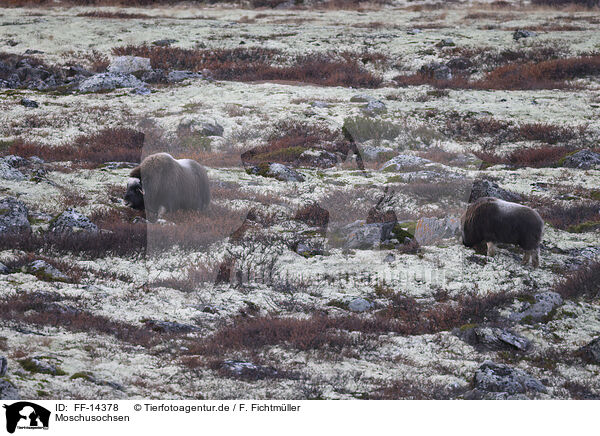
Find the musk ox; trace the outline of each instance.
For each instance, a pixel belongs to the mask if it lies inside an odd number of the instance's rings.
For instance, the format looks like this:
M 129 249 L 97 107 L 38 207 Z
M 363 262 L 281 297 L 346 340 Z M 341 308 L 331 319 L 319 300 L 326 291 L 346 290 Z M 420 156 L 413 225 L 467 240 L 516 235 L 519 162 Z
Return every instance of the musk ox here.
M 542 237 L 544 224 L 542 219 L 536 211 L 526 206 L 492 197 L 483 197 L 469 205 L 466 211 L 461 218 L 462 241 L 465 246 L 472 247 L 483 242 L 487 243 L 487 256 L 495 256 L 495 243 L 506 243 L 518 245 L 525 250 L 522 264 L 526 265 L 531 258 L 534 267 L 539 267 L 539 248 Z
M 167 153 L 156 153 L 145 158 L 140 165 L 131 170 L 124 201 L 127 206 L 141 210 L 145 209 L 149 218 L 155 216 L 159 218 L 166 212 L 171 212 L 179 210 L 202 210 L 206 208 L 210 201 L 209 183 L 206 171 L 199 163 L 190 159 L 175 159 Z

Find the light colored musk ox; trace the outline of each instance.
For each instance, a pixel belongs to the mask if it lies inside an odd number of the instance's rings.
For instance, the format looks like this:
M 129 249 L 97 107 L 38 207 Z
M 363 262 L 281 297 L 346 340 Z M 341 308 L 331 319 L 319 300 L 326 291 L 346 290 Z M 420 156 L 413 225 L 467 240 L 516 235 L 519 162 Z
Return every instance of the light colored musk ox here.
M 495 256 L 495 243 L 505 243 L 518 245 L 525 250 L 522 264 L 526 266 L 531 258 L 533 266 L 537 268 L 539 264 L 539 248 L 542 238 L 544 223 L 539 214 L 529 207 L 491 197 L 483 197 L 469 205 L 466 211 L 461 218 L 462 241 L 465 246 L 472 247 L 484 242 L 487 244 L 487 256 Z
M 131 171 L 124 200 L 126 205 L 140 210 L 145 209 L 149 218 L 155 216 L 159 218 L 166 212 L 171 212 L 179 210 L 203 210 L 209 205 L 210 199 L 209 183 L 206 171 L 198 162 L 190 159 L 175 159 L 168 153 L 156 153 L 145 158 L 141 163 Z

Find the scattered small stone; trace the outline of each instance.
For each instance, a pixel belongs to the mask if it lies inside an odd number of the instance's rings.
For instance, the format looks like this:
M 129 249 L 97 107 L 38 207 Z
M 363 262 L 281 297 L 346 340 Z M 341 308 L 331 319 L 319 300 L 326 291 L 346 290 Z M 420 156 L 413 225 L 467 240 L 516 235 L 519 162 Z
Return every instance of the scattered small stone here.
M 9 270 L 7 266 L 2 263 L 0 263 L 0 275 L 8 274 L 9 272 Z
M 584 359 L 588 362 L 593 364 L 600 365 L 600 337 L 597 337 L 591 341 L 591 342 L 584 346 L 579 349 L 579 352 Z
M 138 164 L 139 163 L 131 162 L 106 162 L 106 163 L 102 165 L 102 169 L 111 170 L 129 168 L 135 168 Z
M 31 227 L 28 218 L 28 210 L 24 203 L 13 197 L 6 197 L 0 200 L 0 236 L 5 234 L 12 233 L 31 232 Z
M 107 69 L 107 71 L 111 73 L 130 74 L 145 71 L 151 71 L 152 69 L 149 57 L 148 58 L 133 56 L 120 56 L 113 59 Z
M 387 107 L 386 106 L 382 101 L 376 100 L 370 100 L 365 106 L 361 108 L 364 113 L 371 116 L 383 113 L 387 111 Z
M 50 231 L 56 233 L 75 233 L 79 232 L 98 233 L 98 227 L 93 223 L 87 217 L 73 209 L 69 208 L 58 216 L 51 225 Z
M 433 163 L 432 161 L 417 156 L 407 155 L 398 155 L 383 164 L 380 171 L 397 171 L 412 170 L 416 168 L 422 167 Z
M 334 106 L 331 103 L 322 101 L 315 101 L 310 104 L 312 107 L 321 108 L 328 108 Z
M 152 45 L 163 47 L 167 47 L 179 41 L 175 39 L 159 39 L 161 40 L 156 40 L 152 42 Z
M 26 55 L 39 54 L 43 54 L 44 52 L 40 50 L 34 49 L 28 49 L 23 53 Z
M 188 324 L 184 324 L 170 321 L 164 321 L 148 319 L 149 320 L 144 320 L 144 324 L 149 328 L 155 331 L 163 333 L 186 333 L 198 330 L 198 328 L 194 326 Z
M 395 255 L 391 253 L 388 253 L 383 260 L 386 263 L 391 263 L 395 261 Z
M 372 308 L 373 307 L 373 303 L 372 303 L 367 300 L 363 298 L 357 298 L 353 300 L 348 304 L 348 308 L 350 311 L 357 312 L 364 312 Z
M 350 102 L 354 102 L 367 103 L 376 100 L 374 97 L 367 94 L 356 94 L 350 98 Z
M 497 364 L 488 360 L 483 363 L 476 371 L 474 379 L 475 388 L 485 392 L 503 392 L 510 395 L 517 394 L 523 394 L 531 392 L 536 393 L 540 392 L 544 393 L 548 391 L 542 383 L 521 369 L 515 368 L 502 364 Z
M 407 34 L 411 35 L 415 35 L 421 33 L 422 31 L 423 30 L 416 28 L 411 29 L 407 30 Z
M 47 358 L 36 356 L 37 357 L 32 357 L 21 360 L 19 362 L 24 369 L 30 372 L 35 373 L 49 374 L 54 376 L 59 375 L 65 375 L 64 371 Z
M 222 364 L 222 369 L 234 376 L 247 379 L 258 380 L 268 378 L 273 378 L 278 376 L 278 371 L 273 367 L 254 364 L 254 363 L 237 360 L 225 360 Z
M 435 46 L 439 48 L 448 47 L 453 47 L 456 45 L 452 38 L 444 38 L 435 44 Z
M 480 198 L 485 197 L 493 197 L 512 202 L 522 202 L 523 200 L 520 195 L 506 190 L 500 187 L 497 183 L 484 179 L 476 179 L 473 184 L 469 200 L 469 203 L 474 202 Z
M 590 150 L 581 150 L 564 158 L 563 162 L 563 166 L 569 168 L 588 169 L 592 169 L 600 166 L 600 153 L 594 152 Z
M 527 323 L 534 322 L 545 322 L 553 311 L 558 307 L 563 304 L 563 299 L 557 292 L 548 291 L 534 295 L 535 303 L 531 304 L 526 302 L 526 309 L 518 313 L 513 313 L 510 315 L 510 319 L 517 322 L 523 322 Z
M 513 40 L 517 41 L 524 38 L 534 37 L 538 34 L 535 32 L 523 29 L 519 29 L 514 31 L 513 36 Z
M 36 101 L 26 98 L 22 98 L 20 102 L 20 104 L 26 107 L 31 108 L 38 108 L 39 106 L 39 105 Z
M 42 277 L 44 279 L 55 281 L 65 281 L 69 279 L 68 277 L 59 270 L 45 261 L 43 260 L 35 260 L 26 266 L 25 270 L 30 273 L 34 275 Z
M 323 255 L 323 249 L 320 243 L 316 246 L 312 246 L 312 244 L 308 242 L 298 242 L 296 246 L 295 252 L 300 255 L 306 257 L 312 257 L 318 255 Z
M 292 182 L 303 182 L 305 179 L 305 177 L 297 171 L 285 165 L 278 163 L 272 163 L 250 168 L 248 171 L 251 174 L 261 175 L 265 177 L 272 177 L 276 179 L 281 181 Z

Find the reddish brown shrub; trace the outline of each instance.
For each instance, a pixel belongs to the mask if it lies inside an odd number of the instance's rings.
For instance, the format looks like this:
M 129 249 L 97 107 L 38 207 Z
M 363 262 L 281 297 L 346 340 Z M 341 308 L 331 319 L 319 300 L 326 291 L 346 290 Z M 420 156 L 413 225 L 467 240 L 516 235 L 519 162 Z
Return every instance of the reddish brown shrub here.
M 321 207 L 316 203 L 312 203 L 302 207 L 295 213 L 294 219 L 305 223 L 313 227 L 317 227 L 326 229 L 329 222 L 329 212 L 325 209 Z
M 563 298 L 567 298 L 571 299 L 576 298 L 597 299 L 600 294 L 600 262 L 598 261 L 582 266 L 554 286 L 554 291 L 560 294 Z
M 64 161 L 73 161 L 84 166 L 94 166 L 108 162 L 117 161 L 140 162 L 144 141 L 144 133 L 128 128 L 108 128 L 91 135 L 86 135 L 76 138 L 72 144 L 66 144 L 55 146 L 49 146 L 37 143 L 27 142 L 19 139 L 10 146 L 6 153 L 26 157 L 37 156 L 47 161 L 53 162 Z
M 560 160 L 568 154 L 574 151 L 572 148 L 560 146 L 541 146 L 543 147 L 528 148 L 520 149 L 506 155 L 500 155 L 490 152 L 474 152 L 485 164 L 507 164 L 519 167 L 549 167 L 556 166 Z
M 164 340 L 164 335 L 160 336 L 144 328 L 134 326 L 89 313 L 76 308 L 66 309 L 57 304 L 65 299 L 57 294 L 39 293 L 22 293 L 18 295 L 0 298 L 0 319 L 5 321 L 25 323 L 46 327 L 59 328 L 74 332 L 91 332 L 113 336 L 119 340 L 146 347 L 150 347 Z
M 532 4 L 536 5 L 558 7 L 562 7 L 575 5 L 579 6 L 583 6 L 589 8 L 597 7 L 600 6 L 600 0 L 532 0 Z
M 591 201 L 574 203 L 564 206 L 560 204 L 556 204 L 550 200 L 539 198 L 532 198 L 529 202 L 531 206 L 536 208 L 544 220 L 554 227 L 562 230 L 577 231 L 581 231 L 585 230 L 585 225 L 582 229 L 582 225 L 593 223 L 600 225 L 600 203 Z
M 220 80 L 253 81 L 274 80 L 297 81 L 327 86 L 347 86 L 373 88 L 381 85 L 382 79 L 366 70 L 357 60 L 360 56 L 353 57 L 346 53 L 336 53 L 330 52 L 296 56 L 289 66 L 289 57 L 278 50 L 259 48 L 246 48 L 202 50 L 168 47 L 130 46 L 113 48 L 113 54 L 149 57 L 153 68 L 168 70 L 190 70 L 195 71 L 210 70 L 214 78 Z M 286 64 L 277 67 L 278 62 Z
M 133 19 L 154 18 L 148 15 L 140 13 L 133 13 L 106 11 L 91 11 L 87 12 L 83 12 L 76 15 L 79 17 L 97 18 L 114 19 Z

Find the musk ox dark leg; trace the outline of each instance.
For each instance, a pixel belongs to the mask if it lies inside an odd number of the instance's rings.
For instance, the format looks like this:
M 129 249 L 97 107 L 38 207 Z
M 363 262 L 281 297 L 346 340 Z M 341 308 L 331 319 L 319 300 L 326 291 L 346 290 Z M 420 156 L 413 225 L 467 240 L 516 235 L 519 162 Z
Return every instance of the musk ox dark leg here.
M 496 253 L 496 247 L 494 243 L 492 242 L 487 242 L 487 256 L 493 257 Z
M 527 265 L 529 262 L 531 258 L 532 254 L 532 250 L 526 250 L 523 257 L 522 261 L 522 265 Z
M 156 218 L 158 219 L 162 219 L 163 216 L 166 212 L 167 211 L 165 207 L 164 206 L 160 206 L 158 210 Z

